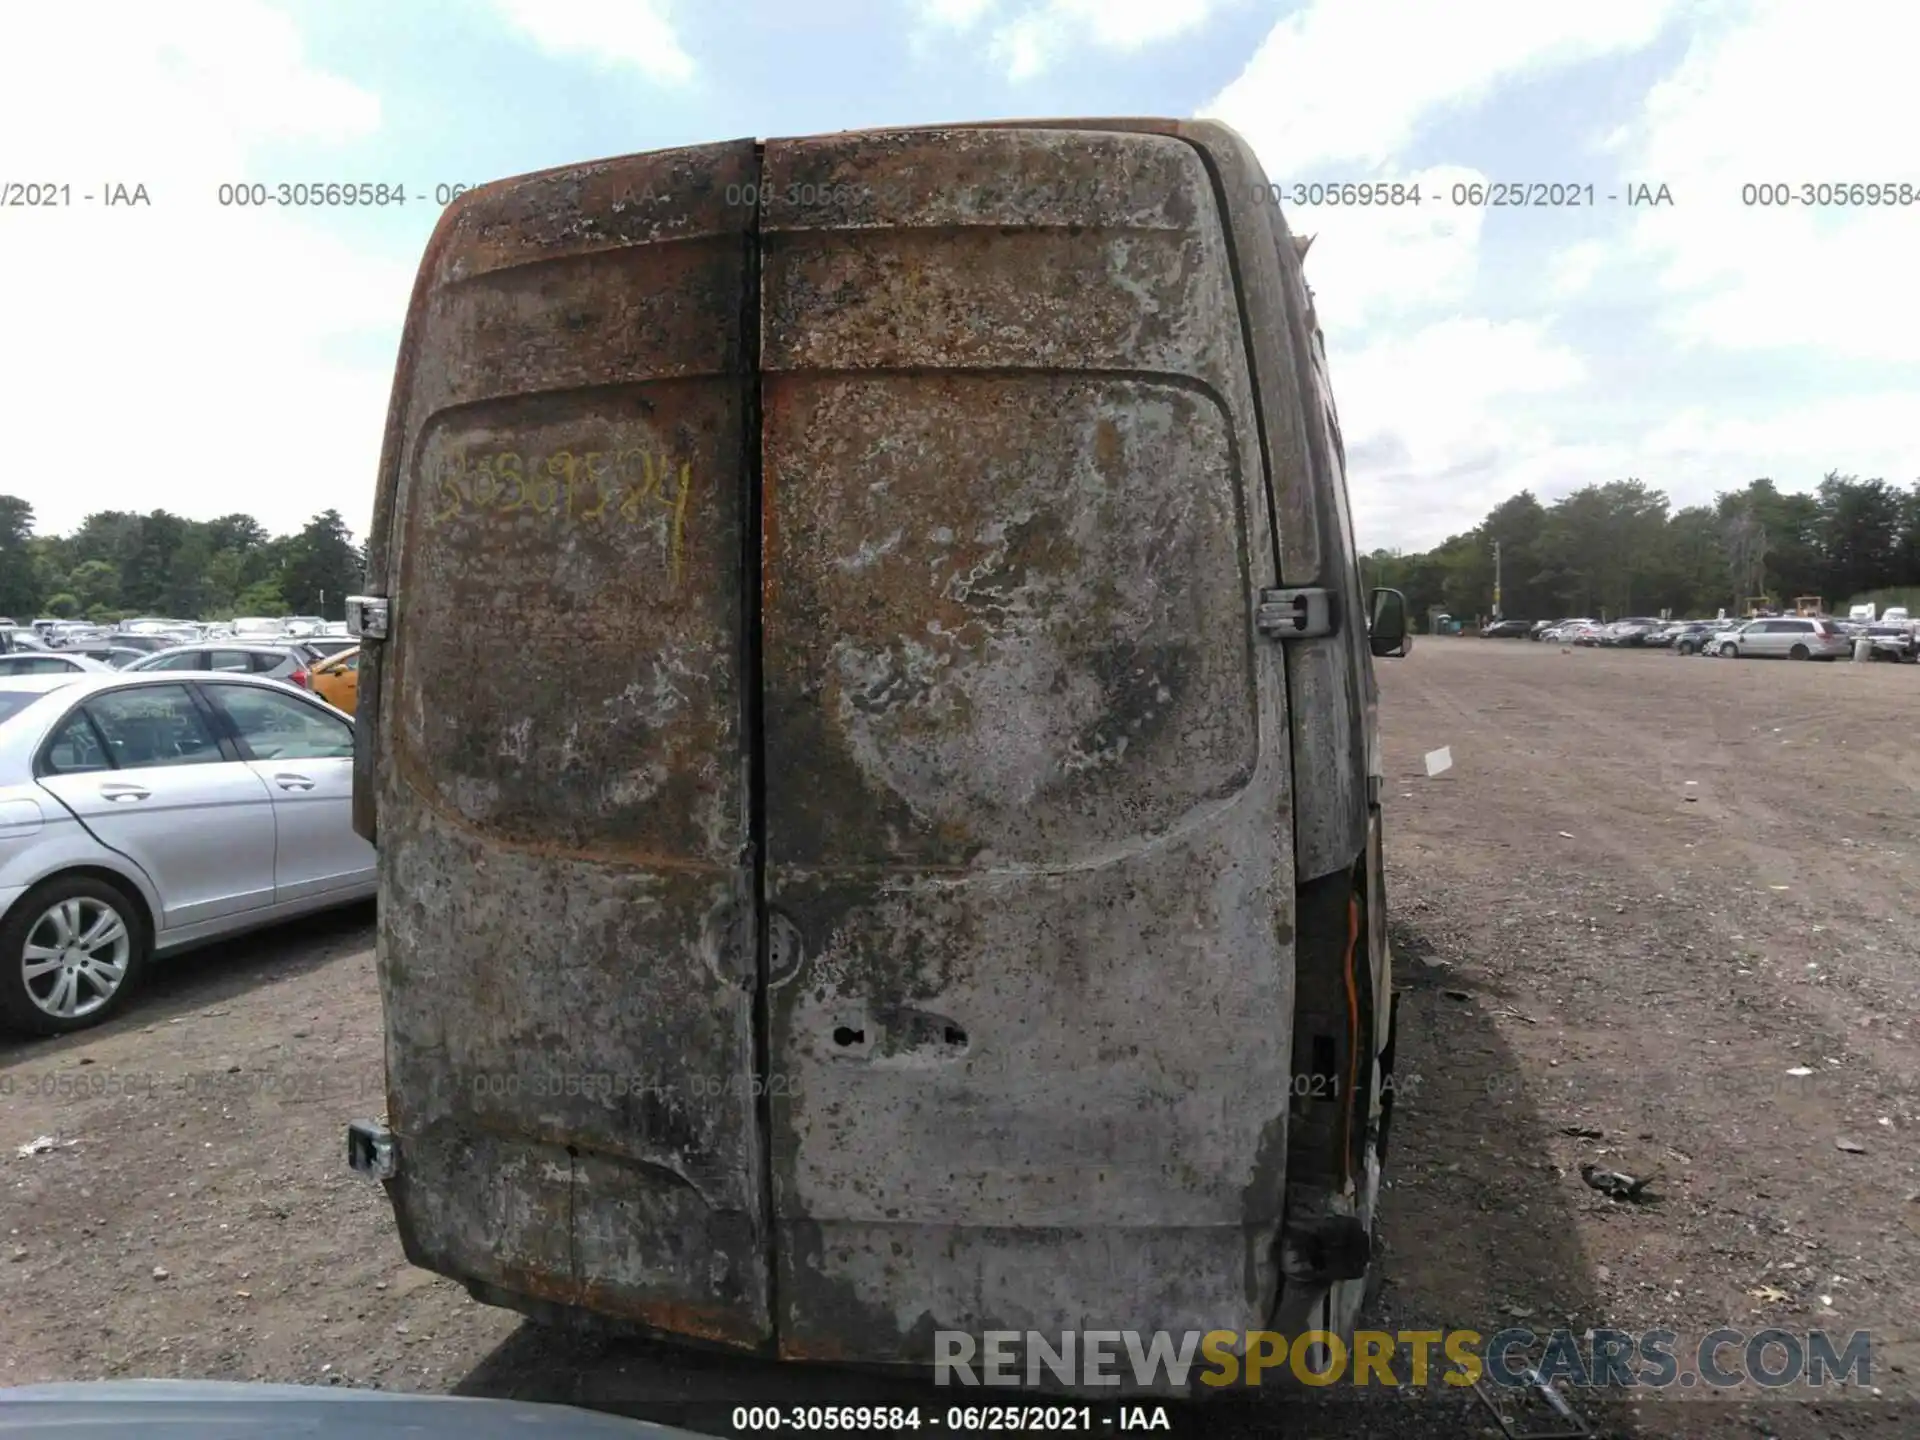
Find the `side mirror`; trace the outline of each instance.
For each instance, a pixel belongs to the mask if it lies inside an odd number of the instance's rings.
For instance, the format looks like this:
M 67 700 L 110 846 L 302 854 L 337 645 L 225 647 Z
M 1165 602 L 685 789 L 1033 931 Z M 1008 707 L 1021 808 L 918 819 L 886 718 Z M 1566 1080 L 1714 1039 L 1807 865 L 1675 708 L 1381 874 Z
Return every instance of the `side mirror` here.
M 1377 657 L 1403 657 L 1411 651 L 1412 639 L 1408 624 L 1406 599 L 1402 593 L 1394 589 L 1376 588 L 1371 593 L 1369 608 L 1369 641 L 1372 654 Z

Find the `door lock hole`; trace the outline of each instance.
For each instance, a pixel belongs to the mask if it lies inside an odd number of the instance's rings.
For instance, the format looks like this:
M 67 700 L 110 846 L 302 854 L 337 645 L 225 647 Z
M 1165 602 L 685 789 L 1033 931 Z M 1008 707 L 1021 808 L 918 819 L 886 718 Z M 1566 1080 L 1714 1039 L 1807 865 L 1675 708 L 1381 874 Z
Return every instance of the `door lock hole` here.
M 953 1047 L 962 1048 L 967 1045 L 967 1035 L 963 1029 L 955 1025 L 949 1024 L 944 1028 L 943 1037 L 946 1044 Z
M 844 1047 L 862 1046 L 866 1041 L 865 1030 L 843 1025 L 834 1029 L 833 1036 L 835 1044 Z

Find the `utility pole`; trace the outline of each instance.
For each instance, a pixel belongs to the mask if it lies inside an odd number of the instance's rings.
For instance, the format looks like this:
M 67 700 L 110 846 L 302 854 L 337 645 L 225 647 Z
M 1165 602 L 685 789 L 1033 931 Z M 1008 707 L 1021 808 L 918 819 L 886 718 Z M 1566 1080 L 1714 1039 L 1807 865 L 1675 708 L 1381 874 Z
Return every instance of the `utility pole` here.
M 1493 616 L 1496 621 L 1502 618 L 1501 589 L 1501 548 L 1499 540 L 1495 540 L 1492 544 L 1495 571 L 1493 593 Z

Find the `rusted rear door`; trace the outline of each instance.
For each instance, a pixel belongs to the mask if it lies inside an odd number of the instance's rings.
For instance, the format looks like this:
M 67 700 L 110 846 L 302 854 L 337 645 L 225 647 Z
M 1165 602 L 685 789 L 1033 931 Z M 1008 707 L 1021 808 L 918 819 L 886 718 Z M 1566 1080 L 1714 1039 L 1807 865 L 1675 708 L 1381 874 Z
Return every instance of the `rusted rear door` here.
M 747 1346 L 770 1334 L 762 1136 L 755 1119 L 755 926 L 749 819 L 746 531 L 754 378 L 749 333 L 755 146 L 744 142 L 568 168 L 485 187 L 447 216 L 422 267 L 398 377 L 373 548 L 374 569 L 396 596 L 392 639 L 370 651 L 370 696 L 382 898 L 379 926 L 391 1117 L 403 1158 L 392 1192 L 409 1258 L 501 1297 L 557 1301 Z
M 1230 249 L 1202 155 L 1172 136 L 1052 130 L 965 130 L 770 142 L 762 229 L 763 581 L 767 897 L 776 934 L 768 1070 L 780 1349 L 790 1356 L 928 1359 L 934 1329 L 1258 1328 L 1272 1301 L 1291 1070 L 1293 857 L 1285 678 L 1279 647 L 1254 640 L 1255 590 L 1274 581 L 1258 432 Z

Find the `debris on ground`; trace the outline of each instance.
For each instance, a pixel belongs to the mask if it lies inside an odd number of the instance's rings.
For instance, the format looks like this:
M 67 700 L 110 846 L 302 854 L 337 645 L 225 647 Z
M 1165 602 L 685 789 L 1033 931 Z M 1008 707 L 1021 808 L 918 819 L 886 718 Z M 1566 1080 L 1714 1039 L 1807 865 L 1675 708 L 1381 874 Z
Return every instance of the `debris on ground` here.
M 76 1143 L 71 1140 L 63 1140 L 53 1136 L 43 1135 L 15 1148 L 19 1158 L 30 1158 L 36 1155 L 48 1153 L 57 1149 L 70 1148 Z
M 1442 747 L 1426 753 L 1424 759 L 1427 776 L 1432 778 L 1451 768 L 1453 764 L 1450 747 Z
M 1576 1125 L 1568 1125 L 1562 1127 L 1561 1133 L 1572 1137 L 1590 1139 L 1604 1139 L 1604 1131 L 1598 1128 Z
M 1842 1137 L 1835 1140 L 1835 1148 L 1843 1152 L 1853 1154 L 1864 1154 L 1868 1153 L 1867 1147 L 1860 1143 L 1851 1139 Z

